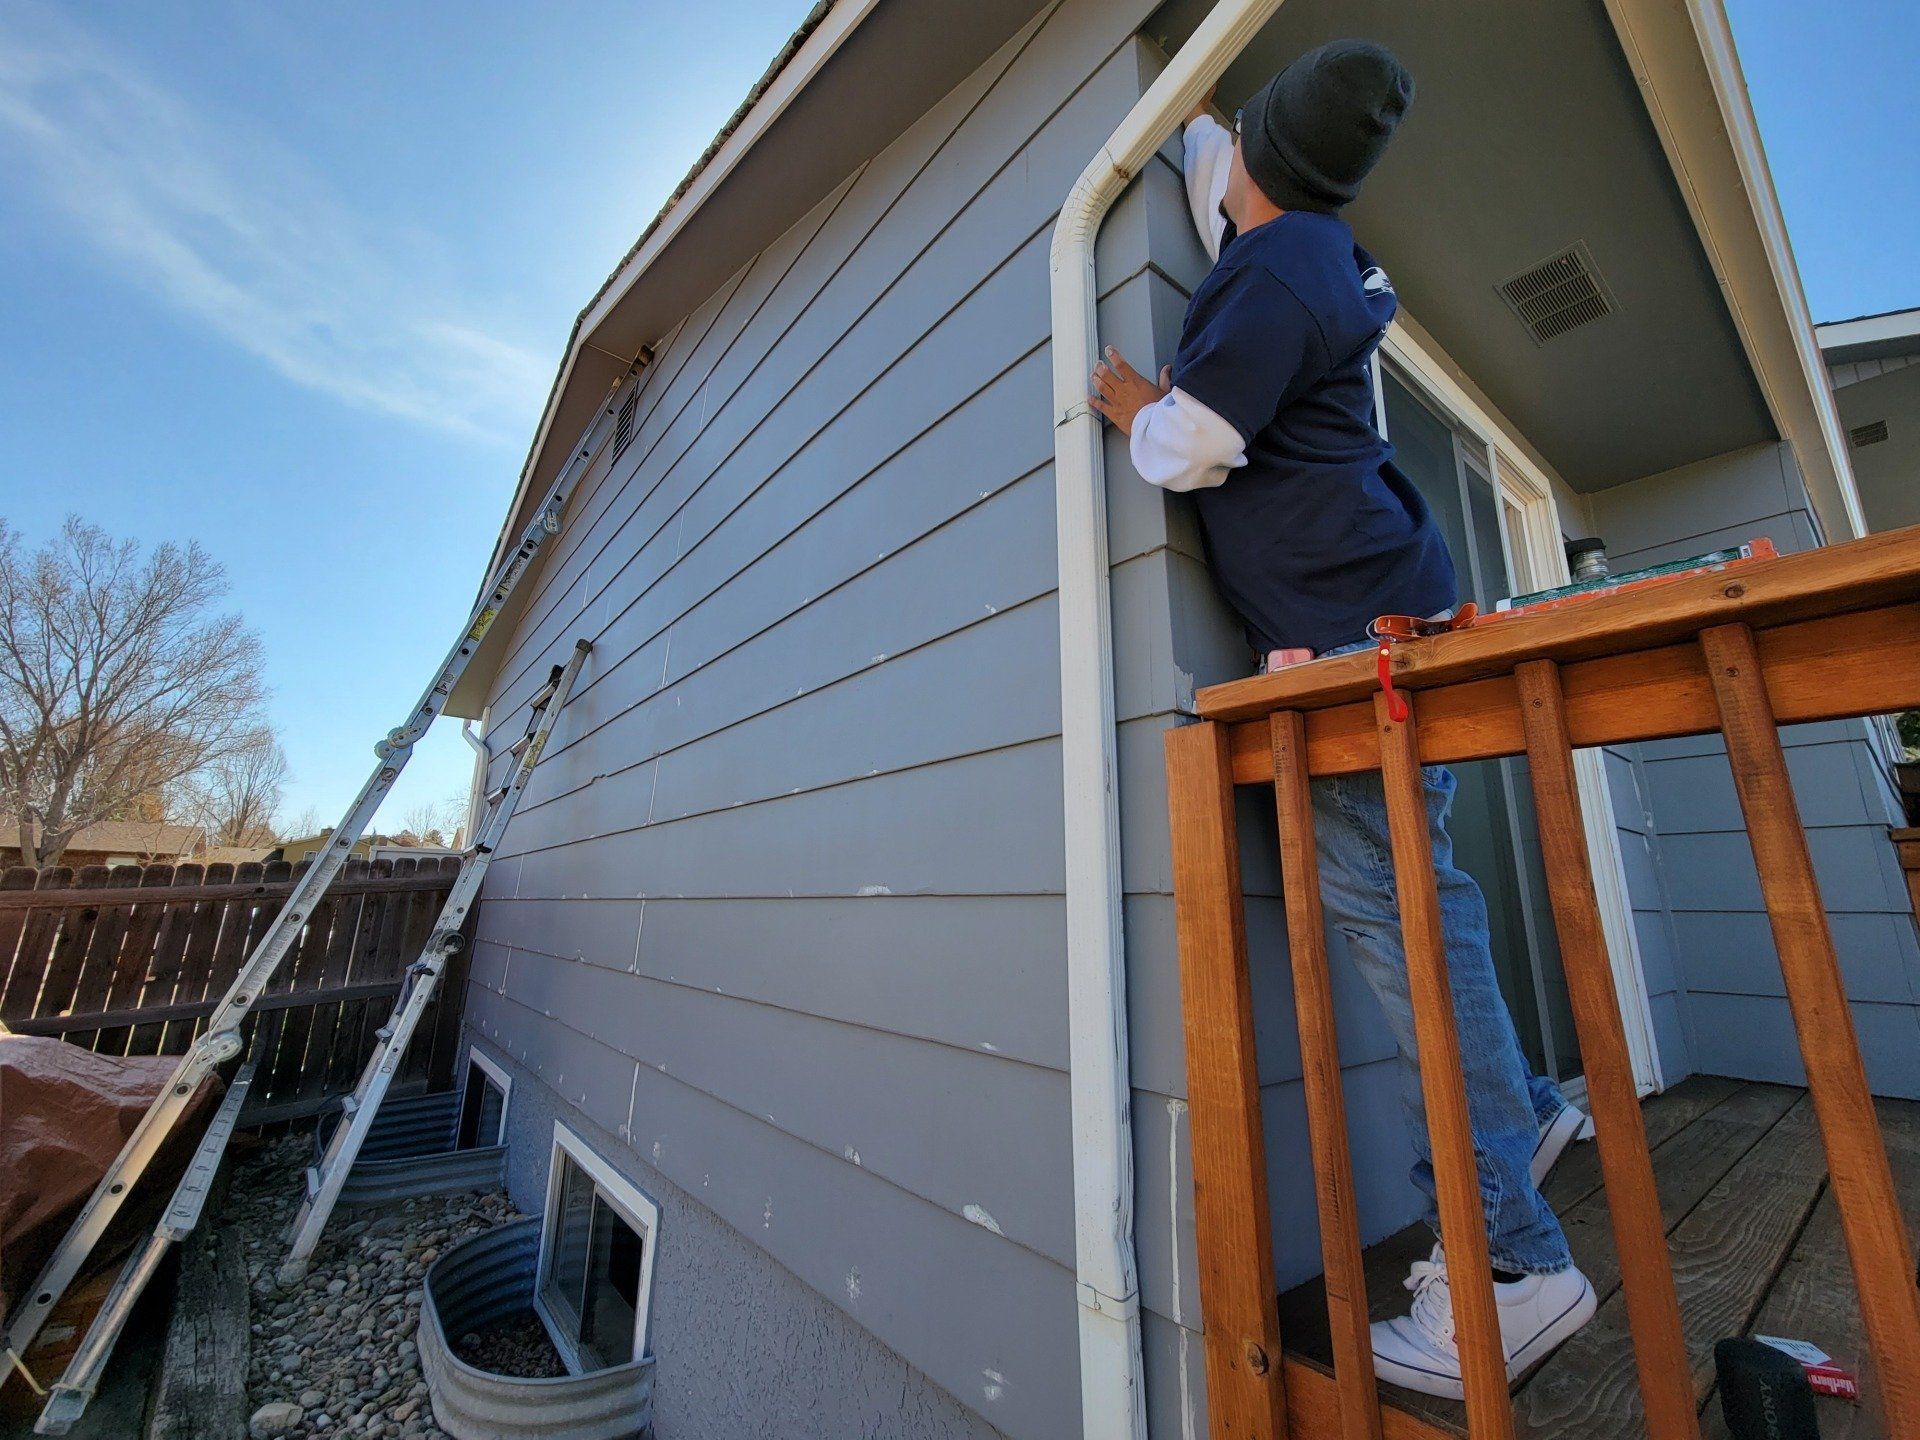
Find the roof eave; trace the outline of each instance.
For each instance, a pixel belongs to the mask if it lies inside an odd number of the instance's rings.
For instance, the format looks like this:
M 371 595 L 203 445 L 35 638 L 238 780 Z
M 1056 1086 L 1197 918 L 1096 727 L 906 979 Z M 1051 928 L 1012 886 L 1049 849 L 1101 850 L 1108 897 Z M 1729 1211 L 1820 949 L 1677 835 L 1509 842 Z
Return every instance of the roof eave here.
M 1826 540 L 1842 540 L 1867 533 L 1842 429 L 1722 0 L 1604 0 L 1779 433 L 1793 450 Z

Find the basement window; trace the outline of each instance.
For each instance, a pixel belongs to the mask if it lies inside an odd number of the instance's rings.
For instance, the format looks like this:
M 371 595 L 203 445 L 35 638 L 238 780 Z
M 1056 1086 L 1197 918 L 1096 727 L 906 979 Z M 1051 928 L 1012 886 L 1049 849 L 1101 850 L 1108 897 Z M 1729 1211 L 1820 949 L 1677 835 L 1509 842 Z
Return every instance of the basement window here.
M 505 1140 L 504 1121 L 511 1088 L 511 1078 L 502 1067 L 474 1048 L 469 1051 L 466 1083 L 464 1087 L 455 1148 L 461 1150 L 501 1145 Z
M 563 1123 L 556 1122 L 534 1305 L 570 1369 L 578 1374 L 617 1366 L 645 1356 L 659 1207 L 619 1174 Z

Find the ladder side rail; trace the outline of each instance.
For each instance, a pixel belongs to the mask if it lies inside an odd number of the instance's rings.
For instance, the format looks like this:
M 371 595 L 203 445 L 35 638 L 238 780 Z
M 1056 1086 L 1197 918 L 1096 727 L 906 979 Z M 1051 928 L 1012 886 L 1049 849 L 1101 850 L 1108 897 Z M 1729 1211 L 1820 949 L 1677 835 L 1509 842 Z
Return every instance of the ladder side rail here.
M 413 745 L 440 711 L 487 631 L 545 540 L 556 531 L 571 489 L 615 431 L 615 410 L 605 405 L 558 476 L 515 551 L 504 561 L 411 717 L 375 746 L 379 762 L 323 851 L 316 856 L 209 1019 L 207 1027 L 186 1052 L 160 1096 L 144 1114 L 9 1318 L 4 1345 L 16 1356 L 24 1353 L 180 1117 L 205 1076 L 241 1052 L 239 1027 L 297 937 L 310 911 L 337 873 L 411 755 Z
M 277 1273 L 282 1284 L 294 1284 L 302 1277 L 387 1092 L 452 954 L 459 948 L 461 928 L 478 894 L 493 854 L 528 783 L 591 646 L 585 639 L 577 641 L 567 664 L 557 667 L 529 719 L 529 728 L 504 795 L 492 809 L 445 902 L 419 958 L 409 968 L 407 983 L 393 1015 L 381 1031 L 381 1044 L 362 1073 L 353 1098 L 314 1173 L 314 1178 L 290 1228 L 290 1254 Z
M 237 1075 L 201 1139 L 167 1209 L 146 1243 L 124 1266 L 58 1382 L 50 1390 L 34 1430 L 40 1434 L 67 1434 L 83 1415 L 96 1390 L 105 1365 L 137 1302 L 171 1245 L 191 1231 L 209 1195 L 222 1157 L 250 1090 L 257 1066 L 249 1064 Z

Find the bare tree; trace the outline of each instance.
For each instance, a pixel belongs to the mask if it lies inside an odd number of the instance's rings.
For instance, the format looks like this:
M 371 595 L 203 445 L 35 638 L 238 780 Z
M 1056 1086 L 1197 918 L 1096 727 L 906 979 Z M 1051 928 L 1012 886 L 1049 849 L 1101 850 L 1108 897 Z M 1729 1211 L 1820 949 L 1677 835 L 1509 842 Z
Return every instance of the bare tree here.
M 289 840 L 305 838 L 317 834 L 321 829 L 321 823 L 317 809 L 310 803 L 294 816 L 292 820 L 277 825 L 278 839 Z
M 58 536 L 32 555 L 24 554 L 17 530 L 0 520 L 0 803 L 17 822 L 24 863 L 53 865 L 73 836 L 88 825 L 119 817 L 138 801 L 231 754 L 257 729 L 263 694 L 260 643 L 236 615 L 215 613 L 214 604 L 227 591 L 223 569 L 196 543 L 157 545 L 144 555 L 135 541 L 116 541 L 101 529 L 71 516 Z
M 418 803 L 406 812 L 403 828 L 395 838 L 404 844 L 435 845 L 453 845 L 458 843 L 460 827 L 464 818 L 465 800 L 461 798 L 439 802 L 426 801 Z
M 217 758 L 181 782 L 171 809 L 177 820 L 201 828 L 209 845 L 254 847 L 270 845 L 280 838 L 273 824 L 289 769 L 284 751 L 268 730 L 260 729 L 245 737 L 235 749 Z

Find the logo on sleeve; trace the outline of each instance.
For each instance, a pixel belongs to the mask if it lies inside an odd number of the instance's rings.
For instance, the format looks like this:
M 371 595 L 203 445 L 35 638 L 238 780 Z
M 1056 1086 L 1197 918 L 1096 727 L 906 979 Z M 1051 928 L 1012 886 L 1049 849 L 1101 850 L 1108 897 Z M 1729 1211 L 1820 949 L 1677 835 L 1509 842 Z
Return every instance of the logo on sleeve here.
M 1366 295 L 1371 296 L 1392 292 L 1393 288 L 1391 281 L 1384 269 L 1378 266 L 1374 266 L 1363 272 L 1361 279 L 1363 291 Z

